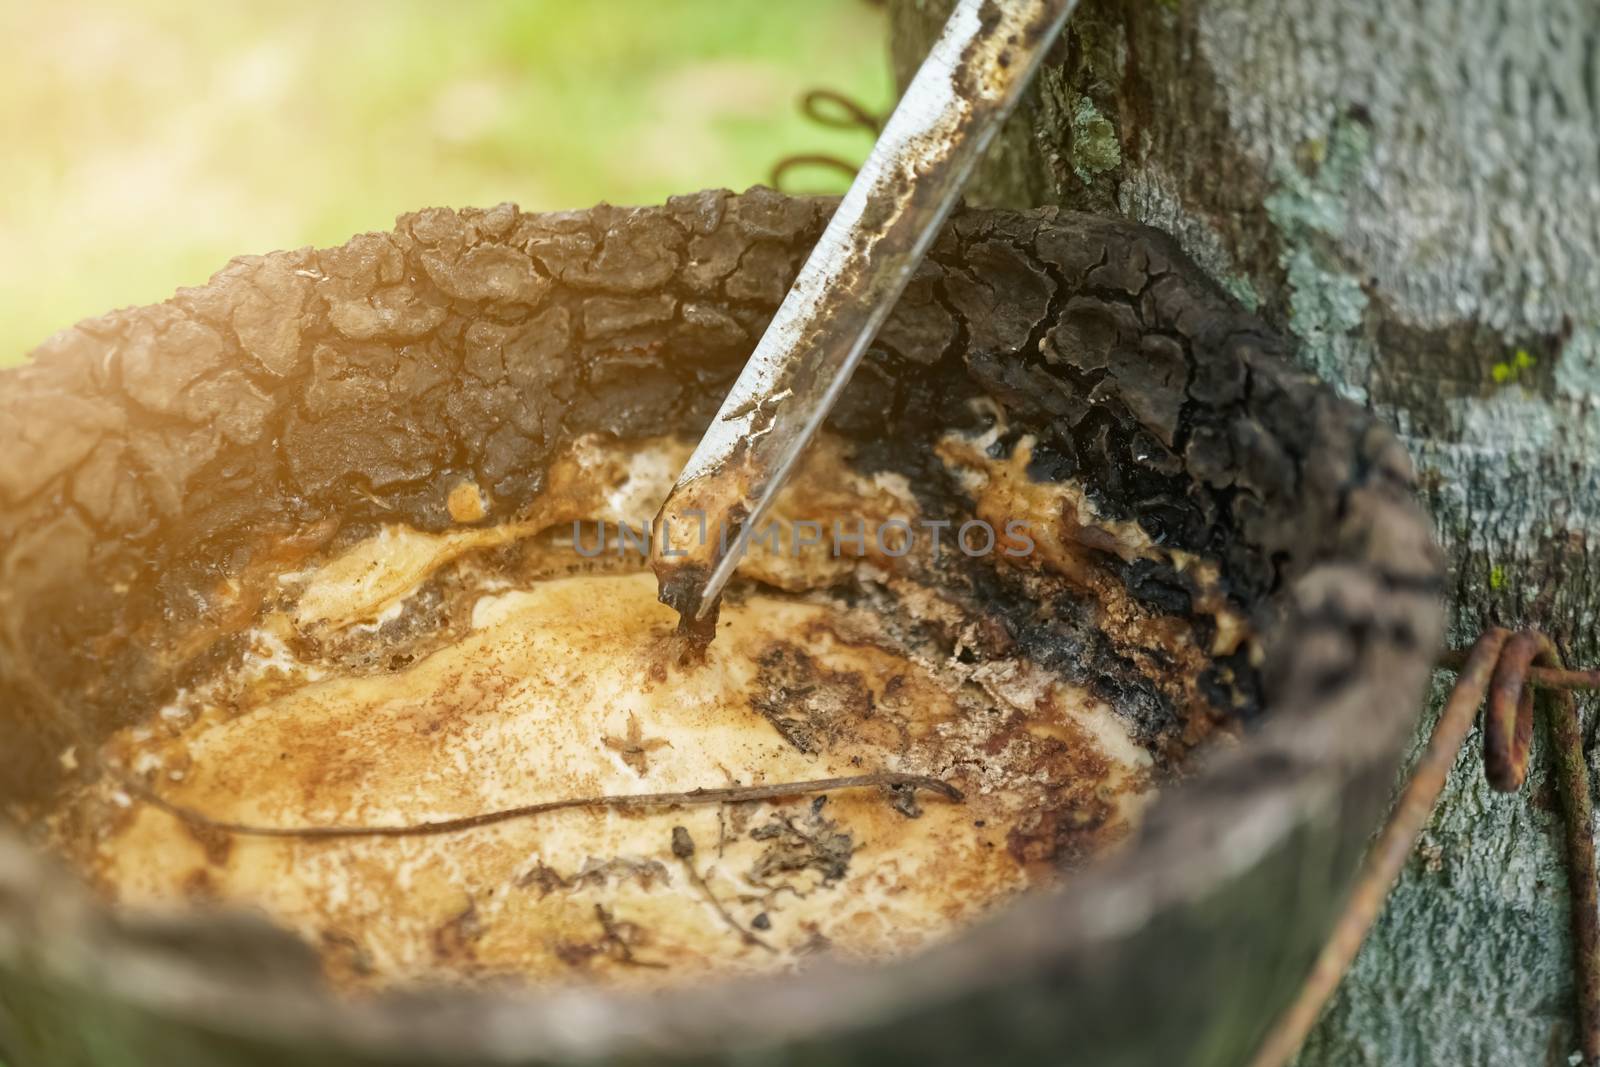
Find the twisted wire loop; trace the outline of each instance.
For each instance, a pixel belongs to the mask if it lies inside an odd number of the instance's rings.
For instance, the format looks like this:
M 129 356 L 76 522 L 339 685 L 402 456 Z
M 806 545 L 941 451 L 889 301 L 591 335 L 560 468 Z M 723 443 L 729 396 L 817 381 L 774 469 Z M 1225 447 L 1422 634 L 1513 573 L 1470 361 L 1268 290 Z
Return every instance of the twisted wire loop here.
M 1536 708 L 1548 719 L 1566 831 L 1575 958 L 1578 1031 L 1583 1060 L 1588 1067 L 1600 1067 L 1600 890 L 1591 825 L 1593 809 L 1574 690 L 1600 690 L 1600 670 L 1567 671 L 1551 638 L 1535 629 L 1513 632 L 1496 626 L 1484 632 L 1469 650 L 1445 653 L 1438 665 L 1460 672 L 1422 755 L 1367 857 L 1349 898 L 1293 1004 L 1279 1017 L 1251 1062 L 1252 1067 L 1283 1067 L 1297 1052 L 1354 959 L 1423 830 L 1470 731 L 1478 708 L 1483 706 L 1483 753 L 1485 777 L 1496 791 L 1516 792 L 1526 780 Z
M 870 133 L 875 137 L 881 133 L 884 118 L 874 113 L 847 95 L 832 89 L 819 88 L 809 90 L 802 95 L 799 108 L 803 116 L 819 125 L 840 129 L 860 128 Z M 830 105 L 838 110 L 831 113 L 824 105 Z
M 804 195 L 794 188 L 785 185 L 785 179 L 790 173 L 799 168 L 817 167 L 838 171 L 848 178 L 853 179 L 858 169 L 858 165 L 840 157 L 817 153 L 805 153 L 785 156 L 775 163 L 769 175 L 768 184 L 775 189 L 788 195 Z
M 886 117 L 876 114 L 845 94 L 832 89 L 816 88 L 803 93 L 798 106 L 803 117 L 818 126 L 842 130 L 859 129 L 877 139 Z M 800 153 L 782 157 L 772 166 L 767 183 L 775 189 L 793 196 L 799 191 L 785 187 L 785 178 L 797 169 L 806 168 L 831 169 L 853 179 L 859 168 L 858 164 L 837 156 L 821 153 Z
M 1490 683 L 1483 730 L 1483 754 L 1485 774 L 1492 787 L 1501 792 L 1516 792 L 1525 780 L 1531 747 L 1534 694 L 1532 687 L 1525 684 L 1526 675 L 1536 658 L 1547 661 L 1556 655 L 1553 644 L 1542 633 L 1527 631 L 1512 636 L 1505 642 Z M 1544 662 L 1546 666 L 1559 665 L 1553 662 Z

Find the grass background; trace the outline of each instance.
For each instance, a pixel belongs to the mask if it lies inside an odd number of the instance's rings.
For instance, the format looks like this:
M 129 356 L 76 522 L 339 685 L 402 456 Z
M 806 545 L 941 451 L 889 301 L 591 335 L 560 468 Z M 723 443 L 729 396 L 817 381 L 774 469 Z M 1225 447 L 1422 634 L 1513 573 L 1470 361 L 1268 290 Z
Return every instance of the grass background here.
M 828 85 L 883 111 L 892 99 L 882 13 L 862 0 L 452 0 L 305 0 L 182 2 L 178 0 L 59 0 L 55 3 L 0 3 L 0 129 L 7 131 L 0 202 L 0 364 L 15 362 L 54 330 L 114 307 L 159 301 L 179 286 L 201 283 L 233 255 L 341 242 L 355 232 L 388 228 L 396 214 L 430 205 L 484 206 L 510 199 L 531 210 L 648 202 L 707 186 L 743 187 L 764 180 L 774 160 L 790 152 L 828 152 L 859 161 L 871 145 L 866 134 L 812 126 L 795 109 L 804 88 Z M 808 191 L 841 191 L 845 180 L 819 171 L 802 176 Z

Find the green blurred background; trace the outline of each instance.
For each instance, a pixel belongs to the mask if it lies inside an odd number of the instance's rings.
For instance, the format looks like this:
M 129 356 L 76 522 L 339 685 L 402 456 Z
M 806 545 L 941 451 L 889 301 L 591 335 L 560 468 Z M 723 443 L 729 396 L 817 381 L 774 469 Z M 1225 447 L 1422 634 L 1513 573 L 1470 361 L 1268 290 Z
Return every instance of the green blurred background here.
M 396 214 L 430 205 L 486 206 L 509 199 L 530 210 L 648 202 L 707 186 L 741 188 L 765 180 L 773 163 L 785 154 L 823 152 L 859 162 L 871 146 L 868 135 L 811 125 L 795 108 L 804 89 L 826 85 L 881 113 L 892 100 L 882 12 L 864 0 L 221 0 L 206 4 L 173 0 L 0 0 L 0 176 L 0 365 L 16 362 L 54 330 L 115 307 L 160 301 L 178 287 L 202 282 L 233 255 L 342 242 L 355 232 L 389 228 Z M 843 191 L 844 177 L 812 169 L 796 176 L 806 191 Z
M 179 286 L 198 284 L 234 255 L 341 242 L 355 232 L 389 228 L 396 214 L 430 205 L 486 206 L 509 199 L 528 209 L 583 207 L 596 202 L 641 203 L 708 186 L 742 187 L 765 180 L 773 162 L 789 152 L 826 152 L 859 162 L 871 145 L 868 134 L 813 126 L 795 109 L 800 92 L 815 85 L 839 89 L 879 112 L 892 101 L 882 11 L 863 0 L 302 0 L 183 2 L 176 0 L 0 0 L 0 129 L 6 130 L 4 197 L 0 199 L 0 364 L 13 362 L 56 329 L 114 307 L 159 301 Z M 795 176 L 806 191 L 840 191 L 846 179 L 824 170 Z

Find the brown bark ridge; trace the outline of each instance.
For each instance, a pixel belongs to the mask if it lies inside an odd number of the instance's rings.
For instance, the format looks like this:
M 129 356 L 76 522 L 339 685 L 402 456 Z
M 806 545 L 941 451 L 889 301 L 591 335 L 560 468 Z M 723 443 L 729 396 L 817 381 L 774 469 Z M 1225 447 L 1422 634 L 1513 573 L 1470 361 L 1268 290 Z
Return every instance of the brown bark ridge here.
M 22 835 L 0 828 L 0 1035 L 21 1064 L 698 1062 L 923 1062 L 1234 1063 L 1256 1041 L 1313 952 L 1379 812 L 1439 639 L 1440 567 L 1402 449 L 1378 422 L 1286 362 L 1290 344 L 1218 289 L 1160 232 L 1049 208 L 1024 214 L 970 209 L 954 216 L 831 420 L 867 468 L 903 471 L 937 514 L 971 506 L 929 458 L 935 438 L 1005 412 L 1001 451 L 1034 437 L 1033 479 L 1080 481 L 1103 516 L 1135 520 L 1155 541 L 1217 562 L 1227 597 L 1263 635 L 1264 657 L 1220 657 L 1194 679 L 1210 713 L 1242 729 L 1242 742 L 1210 753 L 1155 807 L 1136 843 L 1115 859 L 912 961 L 870 968 L 828 962 L 799 975 L 638 996 L 597 992 L 457 991 L 342 1001 L 325 994 L 305 946 L 249 917 L 188 914 L 158 919 L 112 915 L 27 847 Z M 470 476 L 505 516 L 535 493 L 552 452 L 582 432 L 639 436 L 703 428 L 823 225 L 832 204 L 757 190 L 678 197 L 661 206 L 526 216 L 513 209 L 420 212 L 339 248 L 244 258 L 162 305 L 113 313 L 61 332 L 0 381 L 0 644 L 0 790 L 14 807 L 60 786 L 63 746 L 91 742 L 237 651 L 232 640 L 264 605 L 254 577 L 392 522 L 444 527 L 449 486 Z M 948 578 L 997 642 L 1095 683 L 1148 742 L 1175 728 L 1183 712 L 1070 598 L 1044 612 L 992 562 L 967 563 Z M 1148 612 L 1188 615 L 1196 589 L 1177 568 L 1098 559 Z
M 1161 227 L 1223 285 L 1297 342 L 1296 360 L 1395 428 L 1418 464 L 1420 486 L 1448 556 L 1451 639 L 1464 646 L 1488 625 L 1536 626 L 1553 635 L 1568 663 L 1600 664 L 1600 210 L 1600 14 L 1580 0 L 1390 3 L 1379 0 L 1086 0 L 969 196 L 974 202 L 1024 207 L 1051 203 Z M 1302 1064 L 1564 1063 L 1576 1051 L 1564 849 L 1545 743 L 1536 743 L 1534 780 L 1517 796 L 1493 794 L 1473 761 L 1464 760 L 1366 948 L 1302 1056 Z M 949 9 L 944 0 L 893 2 L 894 60 L 902 84 Z M 1440 679 L 1430 707 L 1436 716 L 1448 678 Z

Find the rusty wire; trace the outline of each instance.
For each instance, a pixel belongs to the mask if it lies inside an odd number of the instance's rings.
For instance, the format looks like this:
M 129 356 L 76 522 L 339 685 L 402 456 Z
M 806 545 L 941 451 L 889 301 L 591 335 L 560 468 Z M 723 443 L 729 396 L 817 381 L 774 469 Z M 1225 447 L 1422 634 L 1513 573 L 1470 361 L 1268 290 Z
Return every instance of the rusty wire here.
M 820 126 L 842 130 L 859 129 L 875 138 L 880 134 L 885 118 L 876 114 L 852 98 L 836 90 L 818 88 L 804 92 L 798 104 L 803 117 Z M 784 177 L 795 169 L 805 167 L 819 167 L 838 171 L 853 179 L 859 168 L 857 164 L 837 156 L 821 153 L 801 153 L 784 156 L 774 164 L 769 175 L 769 183 L 774 189 L 792 194 L 796 191 L 784 187 Z
M 785 156 L 775 163 L 769 175 L 769 184 L 775 189 L 788 195 L 803 195 L 792 188 L 786 188 L 784 184 L 785 177 L 794 170 L 805 167 L 814 167 L 838 171 L 848 178 L 853 179 L 858 169 L 858 165 L 840 157 L 819 153 L 803 153 Z
M 802 95 L 799 106 L 802 115 L 816 124 L 838 129 L 862 129 L 876 137 L 881 132 L 884 119 L 844 93 L 824 88 L 811 89 Z M 828 105 L 838 110 L 831 113 L 824 105 Z
M 1600 671 L 1567 671 L 1551 638 L 1536 630 L 1512 632 L 1498 627 L 1487 630 L 1469 650 L 1447 652 L 1438 665 L 1460 672 L 1426 747 L 1380 835 L 1370 849 L 1353 890 L 1293 1004 L 1279 1017 L 1251 1063 L 1253 1067 L 1280 1067 L 1294 1056 L 1352 963 L 1425 826 L 1482 704 L 1485 775 L 1495 790 L 1514 793 L 1527 776 L 1534 709 L 1539 706 L 1550 722 L 1557 779 L 1563 803 L 1569 861 L 1580 1045 L 1585 1064 L 1600 1064 L 1600 905 L 1587 768 L 1573 690 L 1600 690 Z

